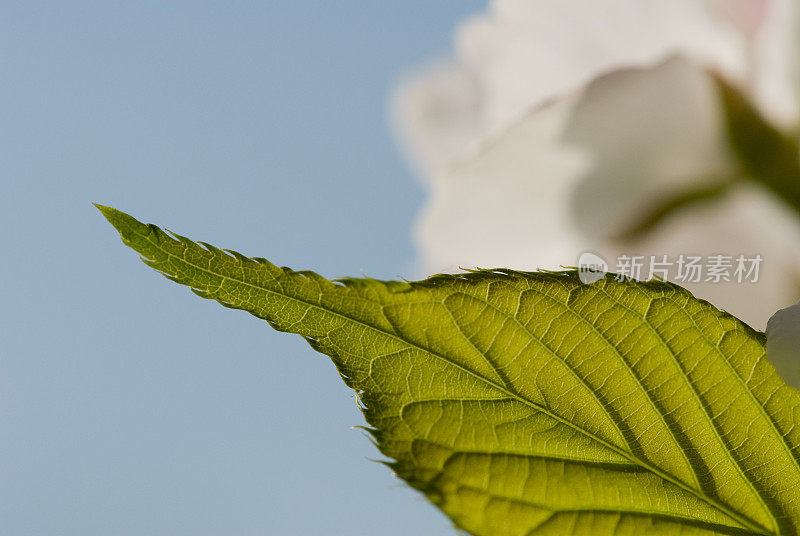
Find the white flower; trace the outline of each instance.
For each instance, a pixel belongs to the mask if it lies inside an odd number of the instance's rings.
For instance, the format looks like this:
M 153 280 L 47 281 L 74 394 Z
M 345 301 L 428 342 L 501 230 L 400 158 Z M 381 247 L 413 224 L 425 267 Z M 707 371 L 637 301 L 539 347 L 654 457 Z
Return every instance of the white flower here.
M 457 30 L 455 61 L 440 62 L 411 76 L 398 92 L 394 109 L 399 135 L 431 191 L 416 227 L 422 271 L 451 271 L 460 266 L 506 266 L 519 269 L 552 268 L 575 264 L 581 251 L 593 250 L 612 263 L 619 255 L 760 254 L 764 257 L 759 283 L 710 283 L 686 284 L 695 294 L 763 329 L 773 311 L 796 301 L 800 290 L 800 226 L 796 215 L 764 189 L 744 182 L 720 198 L 683 207 L 637 238 L 620 239 L 620 235 L 652 211 L 658 202 L 692 189 L 722 185 L 741 175 L 741 166 L 729 148 L 717 83 L 710 73 L 719 73 L 751 98 L 765 117 L 783 128 L 797 125 L 800 105 L 800 4 L 793 0 L 571 0 L 497 0 L 487 13 L 469 19 Z
M 781 310 L 771 317 L 768 323 L 766 331 L 767 337 L 767 355 L 785 381 L 796 388 L 800 386 L 800 303 Z

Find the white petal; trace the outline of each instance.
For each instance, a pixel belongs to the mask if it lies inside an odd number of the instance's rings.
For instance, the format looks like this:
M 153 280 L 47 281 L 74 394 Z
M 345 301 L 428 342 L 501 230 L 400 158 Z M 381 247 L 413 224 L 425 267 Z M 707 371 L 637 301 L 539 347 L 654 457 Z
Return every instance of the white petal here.
M 603 0 L 537 0 L 497 0 L 487 15 L 473 18 L 459 29 L 456 46 L 460 60 L 480 78 L 484 91 L 486 121 L 491 134 L 502 130 L 523 113 L 547 100 L 579 87 L 608 70 L 624 67 L 645 66 L 658 62 L 670 55 L 680 53 L 735 77 L 742 77 L 746 71 L 747 56 L 743 36 L 709 9 L 706 3 L 695 0 Z
M 441 173 L 432 184 L 429 200 L 418 221 L 416 233 L 421 255 L 421 271 L 427 275 L 434 272 L 451 271 L 461 266 L 509 266 L 527 268 L 543 267 L 557 269 L 560 264 L 574 260 L 582 245 L 576 229 L 569 220 L 569 200 L 578 172 L 585 166 L 580 156 L 557 141 L 572 102 L 562 101 L 531 115 L 468 159 Z
M 695 0 L 602 0 L 536 0 L 496 0 L 487 13 L 470 18 L 456 31 L 456 61 L 413 73 L 395 95 L 393 116 L 401 140 L 418 166 L 429 175 L 452 159 L 465 155 L 477 140 L 492 138 L 519 120 L 523 115 L 555 98 L 578 89 L 599 75 L 616 68 L 650 66 L 674 54 L 682 54 L 737 79 L 746 77 L 748 60 L 744 36 L 703 2 Z
M 724 118 L 719 101 L 718 89 L 711 77 L 702 67 L 678 56 L 653 68 L 616 71 L 590 83 L 572 114 L 566 129 L 565 140 L 582 148 L 592 162 L 575 191 L 573 203 L 577 225 L 588 236 L 598 237 L 620 235 L 647 216 L 661 202 L 686 191 L 712 185 L 729 179 L 737 165 L 725 142 Z
M 463 66 L 451 61 L 438 61 L 407 75 L 395 91 L 392 104 L 393 123 L 396 134 L 411 160 L 418 166 L 417 172 L 426 177 L 432 175 L 439 169 L 465 156 L 474 149 L 484 130 L 481 109 L 481 93 L 475 76 Z
M 711 7 L 718 13 L 732 22 L 743 34 L 749 38 L 756 34 L 764 24 L 768 13 L 775 0 L 710 0 Z
M 795 127 L 800 118 L 800 3 L 796 0 L 772 0 L 766 13 L 766 18 L 753 39 L 753 75 L 754 97 L 760 107 L 771 120 L 789 128 Z
M 800 389 L 800 303 L 778 311 L 769 320 L 766 331 L 767 339 L 767 357 L 784 380 L 796 389 Z

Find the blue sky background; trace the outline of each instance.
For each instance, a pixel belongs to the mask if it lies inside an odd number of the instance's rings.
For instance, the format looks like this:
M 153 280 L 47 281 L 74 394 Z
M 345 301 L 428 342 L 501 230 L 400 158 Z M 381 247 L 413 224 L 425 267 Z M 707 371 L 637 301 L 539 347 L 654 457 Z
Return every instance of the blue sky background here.
M 299 337 L 276 333 L 255 318 L 201 299 L 146 268 L 89 203 L 96 200 L 189 236 L 297 268 L 312 268 L 329 277 L 364 274 L 384 278 L 413 274 L 410 229 L 424 194 L 393 143 L 387 118 L 387 100 L 393 84 L 404 70 L 448 50 L 455 22 L 482 8 L 483 2 L 364 2 L 0 2 L 0 221 L 3 231 L 0 281 L 0 534 L 15 536 L 50 535 L 452 535 L 449 522 L 381 465 L 367 460 L 379 454 L 361 432 L 349 428 L 364 423 L 352 394 L 342 383 L 327 358 L 311 350 Z

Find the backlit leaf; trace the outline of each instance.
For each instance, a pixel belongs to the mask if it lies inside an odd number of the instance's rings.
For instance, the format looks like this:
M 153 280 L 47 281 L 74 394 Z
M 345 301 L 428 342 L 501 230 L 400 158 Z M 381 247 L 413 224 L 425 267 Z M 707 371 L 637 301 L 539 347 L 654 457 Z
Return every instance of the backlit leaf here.
M 463 529 L 477 536 L 526 535 L 622 535 L 655 534 L 696 535 L 797 534 L 800 526 L 800 394 L 783 383 L 765 358 L 765 336 L 678 287 L 665 282 L 618 282 L 610 275 L 590 285 L 582 284 L 574 271 L 525 273 L 508 270 L 484 270 L 408 283 L 353 278 L 332 282 L 312 272 L 297 272 L 167 233 L 113 209 L 99 208 L 147 264 L 204 297 L 264 318 L 275 329 L 301 334 L 315 349 L 330 356 L 345 380 L 358 394 L 378 446 L 398 476 L 422 492 Z

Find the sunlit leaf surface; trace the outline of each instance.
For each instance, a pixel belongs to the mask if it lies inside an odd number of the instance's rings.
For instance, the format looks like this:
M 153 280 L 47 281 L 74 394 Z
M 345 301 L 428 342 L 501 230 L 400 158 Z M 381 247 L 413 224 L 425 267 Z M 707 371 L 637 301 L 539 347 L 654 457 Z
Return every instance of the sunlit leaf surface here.
M 396 474 L 421 491 L 463 529 L 478 536 L 524 535 L 753 534 L 797 535 L 800 524 L 800 415 L 800 394 L 784 384 L 764 357 L 765 336 L 676 286 L 659 282 L 616 282 L 611 275 L 589 286 L 581 283 L 575 272 L 525 273 L 506 270 L 477 271 L 461 275 L 441 275 L 413 283 L 352 279 L 331 282 L 312 272 L 297 272 L 167 233 L 111 208 L 99 207 L 128 245 L 140 253 L 147 264 L 204 297 L 264 318 L 275 329 L 301 334 L 315 349 L 330 356 L 347 384 L 357 391 L 377 442 Z

